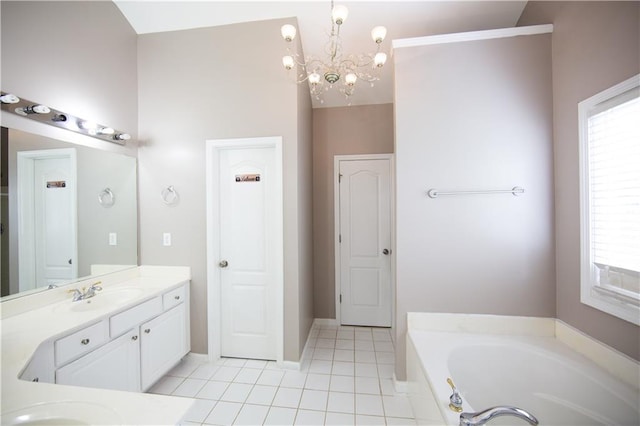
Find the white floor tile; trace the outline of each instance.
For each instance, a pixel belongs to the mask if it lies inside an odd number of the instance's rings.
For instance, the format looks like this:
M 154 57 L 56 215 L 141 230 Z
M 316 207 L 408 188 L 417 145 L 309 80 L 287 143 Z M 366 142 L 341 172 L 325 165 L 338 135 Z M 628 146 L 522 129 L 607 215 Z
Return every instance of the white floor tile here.
M 254 385 L 239 383 L 230 383 L 220 400 L 230 402 L 237 402 L 242 403 L 245 401 Z
M 357 340 L 353 343 L 355 343 L 355 350 L 366 351 L 374 351 L 374 345 L 373 341 L 359 340 Z
M 275 406 L 290 408 L 297 408 L 299 404 L 302 393 L 302 389 L 284 388 L 279 388 L 276 394 L 272 405 Z
M 213 375 L 210 380 L 220 381 L 231 382 L 240 371 L 240 368 L 236 367 L 230 367 L 225 365 L 220 367 Z
M 355 392 L 361 394 L 369 394 L 380 395 L 381 393 L 379 382 L 377 377 L 355 377 Z
M 325 411 L 298 410 L 295 421 L 294 425 L 305 425 L 314 426 L 323 425 L 324 423 Z
M 246 359 L 232 358 L 224 358 L 224 364 L 225 366 L 236 367 L 242 367 L 246 364 L 247 360 Z
M 166 374 L 170 376 L 181 377 L 185 378 L 189 376 L 196 369 L 201 365 L 201 362 L 188 358 L 183 358 L 174 368 Z
M 377 352 L 375 353 L 376 357 L 376 360 L 378 364 L 394 364 L 395 362 L 395 354 L 392 352 Z
M 376 357 L 375 352 L 371 351 L 366 351 L 356 350 L 355 353 L 355 362 L 358 363 L 358 362 L 363 363 L 376 363 Z
M 334 349 L 319 348 L 315 348 L 314 353 L 313 351 L 312 359 L 316 359 L 327 360 L 331 361 L 333 358 Z
M 334 330 L 328 329 L 321 329 L 318 335 L 319 338 L 336 339 L 337 329 L 332 329 Z
M 337 339 L 354 340 L 354 331 L 352 330 L 338 330 L 337 333 L 336 337 Z
M 245 404 L 242 408 L 234 421 L 234 425 L 261 425 L 264 421 L 269 411 L 269 407 L 260 405 Z
M 353 350 L 348 350 L 336 349 L 334 352 L 333 359 L 334 361 L 353 362 L 355 358 Z
M 220 366 L 217 364 L 210 363 L 206 363 L 199 366 L 190 374 L 189 378 L 198 379 L 209 380 L 218 369 Z
M 380 384 L 383 396 L 384 395 L 389 395 L 391 396 L 396 394 L 395 390 L 395 386 L 392 379 L 388 379 L 382 378 L 380 380 Z
M 181 377 L 169 376 L 167 375 L 162 378 L 148 390 L 149 393 L 169 395 L 185 380 Z
M 385 418 L 380 416 L 358 415 L 356 415 L 356 425 L 378 425 L 382 426 L 386 425 Z
M 357 361 L 355 364 L 355 376 L 366 377 L 378 377 L 378 369 L 376 364 L 358 363 Z
M 332 362 L 324 360 L 312 360 L 309 366 L 308 372 L 310 373 L 327 374 L 331 374 Z
M 379 378 L 393 378 L 394 370 L 394 365 L 392 364 L 378 364 L 377 366 Z
M 337 412 L 344 413 L 349 413 L 353 414 L 355 411 L 355 404 L 354 393 L 329 392 L 328 400 L 327 405 L 327 411 Z
M 355 394 L 355 404 L 356 414 L 360 414 L 378 416 L 383 416 L 384 414 L 382 400 L 381 396 L 373 395 Z
M 207 380 L 193 379 L 187 378 L 178 386 L 172 394 L 173 396 L 190 397 L 194 397 L 202 388 L 207 382 Z
M 337 413 L 331 412 L 327 412 L 325 418 L 325 425 L 332 426 L 350 426 L 355 425 L 355 417 L 353 414 Z
M 383 404 L 386 416 L 393 417 L 408 418 L 412 418 L 414 417 L 412 409 L 408 398 L 404 396 L 383 396 Z
M 243 366 L 246 368 L 264 369 L 267 365 L 267 361 L 261 360 L 247 360 L 246 364 Z
M 305 389 L 320 390 L 326 391 L 329 390 L 329 385 L 331 376 L 326 374 L 321 374 L 309 373 L 306 382 L 304 386 Z
M 286 371 L 281 381 L 280 385 L 281 387 L 298 388 L 303 388 L 307 377 L 307 373 L 296 371 Z
M 332 374 L 334 375 L 353 376 L 355 371 L 355 364 L 352 362 L 334 362 L 333 365 Z
M 334 349 L 336 340 L 334 339 L 318 338 L 316 342 L 315 348 L 323 348 Z
M 354 340 L 336 340 L 335 343 L 335 349 L 348 350 L 354 350 Z
M 349 376 L 331 375 L 330 384 L 330 391 L 344 392 L 353 393 L 354 391 L 354 376 Z
M 215 406 L 209 415 L 205 420 L 204 424 L 219 425 L 231 425 L 236 417 L 242 406 L 242 404 L 238 403 L 227 402 L 219 401 Z
M 273 401 L 278 388 L 273 386 L 255 385 L 251 391 L 246 401 L 247 404 L 271 405 Z
M 233 380 L 233 382 L 239 383 L 254 384 L 256 383 L 262 372 L 262 370 L 258 369 L 245 368 L 241 369 L 239 373 L 237 374 Z
M 184 418 L 185 421 L 200 423 L 204 422 L 204 421 L 214 407 L 217 401 L 208 400 L 204 399 L 196 399 L 191 409 L 187 413 Z
M 375 351 L 380 352 L 394 352 L 394 348 L 392 343 L 389 341 L 390 342 L 382 341 L 374 341 L 374 347 Z
M 293 425 L 294 423 L 297 410 L 292 408 L 271 407 L 267 416 L 264 423 L 266 425 Z
M 280 370 L 280 368 L 275 361 L 267 361 L 267 362 L 264 368 L 266 370 Z
M 326 391 L 320 391 L 305 389 L 302 394 L 301 400 L 299 406 L 300 409 L 312 410 L 325 411 L 327 406 L 328 392 Z
M 280 383 L 285 373 L 281 370 L 270 370 L 264 369 L 266 370 L 262 370 L 261 374 L 256 383 L 257 384 L 263 385 L 278 386 Z
M 406 418 L 402 418 L 386 417 L 386 424 L 389 426 L 415 426 L 417 422 L 413 419 Z
M 219 400 L 224 393 L 229 383 L 225 382 L 209 381 L 199 392 L 196 396 L 197 398 L 201 398 L 213 400 Z

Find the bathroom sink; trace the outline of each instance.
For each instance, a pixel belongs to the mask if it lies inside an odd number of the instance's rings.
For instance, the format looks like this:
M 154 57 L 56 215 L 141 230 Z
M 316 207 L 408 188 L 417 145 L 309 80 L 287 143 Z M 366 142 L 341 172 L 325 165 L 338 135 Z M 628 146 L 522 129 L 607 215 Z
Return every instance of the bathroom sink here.
M 131 288 L 109 289 L 108 288 L 96 293 L 94 297 L 74 302 L 69 300 L 60 303 L 53 309 L 57 311 L 63 310 L 77 312 L 82 312 L 100 309 L 104 307 L 112 306 L 117 303 L 125 302 L 135 298 L 143 294 L 144 290 L 139 288 Z
M 118 414 L 112 409 L 96 403 L 76 401 L 63 401 L 59 402 L 51 402 L 33 405 L 17 410 L 0 414 L 0 423 L 4 426 L 24 426 L 47 425 L 60 425 L 71 426 L 104 424 L 115 425 L 122 424 L 122 420 Z

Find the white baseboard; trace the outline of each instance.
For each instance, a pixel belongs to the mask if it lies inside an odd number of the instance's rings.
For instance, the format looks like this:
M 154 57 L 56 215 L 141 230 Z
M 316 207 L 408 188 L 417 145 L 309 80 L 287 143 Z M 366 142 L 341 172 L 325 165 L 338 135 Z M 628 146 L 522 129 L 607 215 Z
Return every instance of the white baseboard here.
M 198 362 L 202 363 L 206 363 L 210 361 L 209 356 L 208 354 L 203 354 L 191 352 L 190 352 L 183 358 L 186 360 Z
M 313 322 L 313 326 L 337 326 L 338 324 L 337 320 L 336 319 L 326 318 L 315 318 Z
M 301 363 L 302 362 L 287 361 L 283 361 L 280 366 L 282 369 L 300 371 Z
M 396 393 L 406 394 L 408 390 L 408 382 L 406 381 L 401 381 L 397 380 L 395 373 L 393 375 L 393 382 Z

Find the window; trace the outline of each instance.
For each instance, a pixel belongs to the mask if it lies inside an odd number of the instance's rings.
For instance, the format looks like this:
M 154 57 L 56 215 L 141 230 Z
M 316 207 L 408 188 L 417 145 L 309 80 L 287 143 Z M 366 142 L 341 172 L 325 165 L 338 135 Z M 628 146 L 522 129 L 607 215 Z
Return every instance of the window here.
M 581 252 L 581 302 L 633 323 L 640 325 L 640 74 L 579 103 L 580 151 Z

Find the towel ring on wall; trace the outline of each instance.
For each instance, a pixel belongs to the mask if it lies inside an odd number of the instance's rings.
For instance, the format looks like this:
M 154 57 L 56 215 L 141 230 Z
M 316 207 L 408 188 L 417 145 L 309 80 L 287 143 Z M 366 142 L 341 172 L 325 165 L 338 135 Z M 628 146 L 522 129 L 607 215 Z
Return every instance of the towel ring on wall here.
M 163 201 L 166 205 L 172 206 L 177 204 L 179 200 L 179 195 L 175 189 L 173 185 L 172 185 L 162 190 L 161 195 L 161 197 Z
M 98 196 L 98 200 L 100 204 L 101 205 L 106 208 L 112 207 L 114 205 L 115 201 L 115 197 L 113 193 L 110 189 L 111 188 L 106 188 L 100 192 Z

